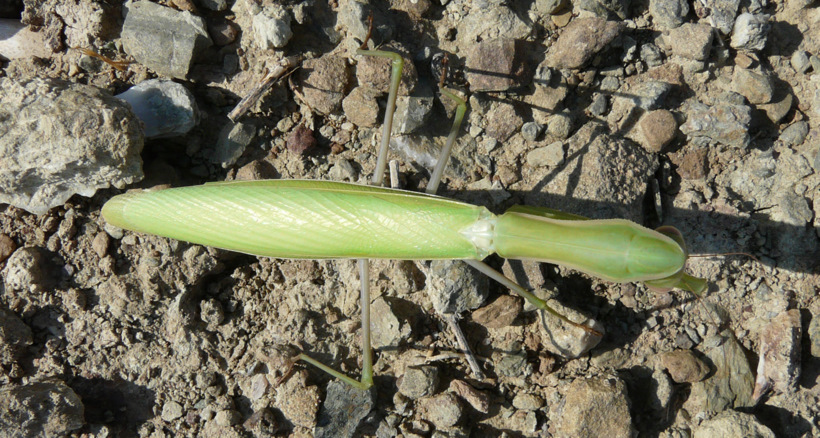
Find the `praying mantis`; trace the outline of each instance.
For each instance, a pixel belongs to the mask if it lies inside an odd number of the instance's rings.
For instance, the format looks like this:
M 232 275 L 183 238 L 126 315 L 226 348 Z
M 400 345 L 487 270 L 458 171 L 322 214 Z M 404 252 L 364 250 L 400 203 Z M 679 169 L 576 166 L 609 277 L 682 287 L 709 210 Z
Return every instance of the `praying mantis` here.
M 373 360 L 370 342 L 370 303 L 367 259 L 397 259 L 408 260 L 453 259 L 462 260 L 519 294 L 541 311 L 566 319 L 536 296 L 480 261 L 492 253 L 506 258 L 532 260 L 562 265 L 613 282 L 642 282 L 655 289 L 678 288 L 699 294 L 707 287 L 705 280 L 688 275 L 683 269 L 688 255 L 680 233 L 670 226 L 651 230 L 632 222 L 620 219 L 594 220 L 543 208 L 517 206 L 497 216 L 485 208 L 434 195 L 466 109 L 467 103 L 442 87 L 442 94 L 461 102 L 450 135 L 424 194 L 382 187 L 393 115 L 403 64 L 402 56 L 390 52 L 360 49 L 358 54 L 388 57 L 392 63 L 391 83 L 377 166 L 370 186 L 314 180 L 269 180 L 218 182 L 195 186 L 152 191 L 131 192 L 116 196 L 105 204 L 101 214 L 112 225 L 137 232 L 153 234 L 259 256 L 292 259 L 359 259 L 361 286 L 362 338 L 363 366 L 360 380 L 354 379 L 323 364 L 303 353 L 297 357 L 361 390 L 373 386 Z

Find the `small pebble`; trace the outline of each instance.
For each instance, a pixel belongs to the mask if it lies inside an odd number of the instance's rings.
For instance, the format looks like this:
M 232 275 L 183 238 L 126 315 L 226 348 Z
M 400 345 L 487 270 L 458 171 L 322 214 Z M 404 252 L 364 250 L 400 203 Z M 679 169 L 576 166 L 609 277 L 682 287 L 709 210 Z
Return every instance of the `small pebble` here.
M 535 141 L 540 135 L 543 132 L 544 126 L 539 124 L 535 122 L 527 122 L 522 126 L 521 131 L 522 135 L 526 140 L 531 141 Z
M 787 127 L 779 136 L 779 140 L 785 144 L 791 146 L 797 146 L 803 143 L 808 135 L 809 127 L 808 122 L 804 121 L 799 121 Z
M 453 380 L 450 384 L 449 390 L 458 395 L 479 412 L 486 414 L 489 410 L 490 399 L 487 393 L 477 389 L 462 380 Z
M 169 422 L 181 417 L 183 413 L 183 407 L 178 403 L 173 401 L 169 401 L 164 404 L 162 410 L 161 417 L 164 421 Z
M 440 373 L 438 367 L 431 365 L 424 365 L 420 366 L 413 366 L 407 368 L 399 386 L 399 391 L 404 395 L 413 400 L 432 395 L 438 386 Z
M 426 418 L 433 423 L 436 428 L 443 429 L 448 429 L 458 424 L 464 412 L 460 402 L 454 394 L 450 393 L 444 393 L 424 401 L 424 407 L 427 413 Z
M 472 317 L 474 322 L 481 324 L 488 328 L 497 328 L 506 327 L 512 324 L 521 312 L 523 307 L 522 301 L 519 297 L 508 295 L 503 295 L 495 301 L 473 312 Z
M 517 393 L 512 402 L 512 405 L 517 409 L 528 411 L 535 411 L 542 408 L 544 406 L 544 402 L 543 398 L 535 394 L 525 393 Z
M 808 53 L 803 50 L 795 50 L 790 59 L 791 66 L 796 72 L 801 74 L 806 73 L 811 66 L 809 59 Z
M 17 247 L 15 242 L 6 234 L 0 234 L 0 263 L 4 262 L 14 251 Z

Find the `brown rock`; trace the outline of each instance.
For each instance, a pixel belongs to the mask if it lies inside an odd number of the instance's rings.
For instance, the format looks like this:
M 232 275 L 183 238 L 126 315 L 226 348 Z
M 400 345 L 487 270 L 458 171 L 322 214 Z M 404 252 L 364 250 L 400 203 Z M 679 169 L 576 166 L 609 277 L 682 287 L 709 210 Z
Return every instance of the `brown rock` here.
M 472 318 L 476 322 L 490 328 L 499 328 L 511 325 L 521 312 L 523 305 L 519 298 L 511 295 L 503 295 L 492 303 L 473 312 Z
M 712 27 L 706 24 L 690 23 L 686 23 L 668 32 L 668 41 L 672 49 L 673 54 L 692 60 L 703 61 L 707 60 L 711 49 L 714 35 Z
M 676 350 L 674 351 L 665 353 L 661 355 L 661 364 L 669 373 L 674 381 L 678 383 L 691 383 L 698 382 L 704 379 L 709 372 L 709 368 L 702 360 L 698 358 L 689 350 Z
M 363 55 L 359 59 L 356 69 L 356 77 L 360 86 L 368 86 L 377 90 L 382 93 L 389 93 L 392 60 L 386 57 Z M 413 92 L 418 81 L 418 75 L 412 60 L 406 52 L 399 48 L 386 47 L 382 50 L 398 53 L 404 58 L 404 67 L 402 74 L 398 92 L 401 95 L 408 95 Z
M 0 234 L 0 263 L 4 262 L 14 251 L 17 247 L 15 242 L 6 234 Z
M 647 151 L 652 152 L 659 152 L 676 137 L 678 129 L 678 124 L 673 114 L 667 110 L 655 110 L 647 113 L 640 119 L 639 126 L 643 139 L 642 144 Z
M 793 309 L 781 313 L 773 319 L 764 329 L 760 337 L 760 359 L 758 363 L 757 376 L 753 396 L 753 400 L 758 400 L 769 390 L 788 394 L 796 389 L 800 376 L 801 341 L 802 327 L 799 310 Z
M 467 80 L 470 84 L 471 91 L 505 91 L 522 85 L 524 69 L 522 52 L 523 46 L 522 42 L 509 38 L 500 38 L 496 39 L 483 41 L 473 46 L 467 56 L 466 63 L 466 72 Z
M 349 76 L 346 60 L 333 54 L 327 54 L 319 58 L 304 61 L 300 70 L 299 69 L 302 87 L 301 91 L 303 99 L 311 108 L 322 114 L 330 114 L 338 111 L 349 82 Z
M 374 127 L 378 124 L 379 106 L 376 98 L 382 93 L 373 88 L 365 86 L 361 86 L 353 89 L 342 102 L 342 107 L 345 114 L 349 121 L 360 127 Z
M 496 105 L 487 113 L 486 117 L 487 123 L 486 130 L 486 134 L 502 143 L 508 139 L 523 126 L 523 120 L 516 112 L 512 104 L 502 102 Z
M 462 380 L 453 380 L 450 384 L 449 390 L 463 399 L 479 412 L 487 414 L 489 410 L 489 395 L 485 392 L 477 389 Z
M 708 169 L 708 155 L 706 149 L 699 149 L 694 151 L 690 151 L 683 154 L 670 154 L 670 158 L 674 164 L 678 167 L 678 173 L 683 179 L 690 180 L 702 179 L 707 175 Z
M 625 27 L 620 22 L 610 21 L 597 17 L 576 19 L 570 23 L 550 49 L 547 58 L 547 62 L 550 67 L 561 69 L 573 69 L 580 68 L 621 33 Z
M 316 141 L 311 130 L 307 128 L 302 124 L 300 124 L 291 132 L 287 140 L 287 148 L 292 152 L 299 155 L 303 154 L 312 148 L 316 145 Z

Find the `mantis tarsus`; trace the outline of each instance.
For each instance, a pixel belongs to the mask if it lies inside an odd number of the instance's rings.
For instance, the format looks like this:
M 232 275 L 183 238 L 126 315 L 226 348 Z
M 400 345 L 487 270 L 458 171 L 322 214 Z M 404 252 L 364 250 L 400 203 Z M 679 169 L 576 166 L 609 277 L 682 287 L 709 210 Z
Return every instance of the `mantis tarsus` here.
M 539 298 L 479 261 L 494 252 L 505 258 L 536 260 L 563 265 L 614 282 L 643 282 L 655 289 L 681 288 L 699 294 L 705 287 L 705 280 L 693 277 L 683 271 L 688 256 L 680 234 L 671 227 L 652 230 L 622 219 L 595 220 L 537 207 L 514 207 L 498 217 L 484 208 L 433 195 L 466 108 L 462 99 L 448 142 L 428 185 L 427 194 L 376 187 L 382 185 L 395 102 L 402 69 L 402 58 L 394 53 L 359 49 L 359 54 L 390 57 L 393 65 L 382 143 L 372 186 L 309 180 L 272 180 L 223 182 L 157 191 L 128 193 L 114 197 L 103 207 L 103 215 L 108 222 L 119 227 L 260 256 L 313 259 L 359 258 L 362 287 L 363 366 L 361 380 L 356 380 L 330 368 L 302 353 L 298 357 L 359 388 L 366 389 L 373 385 L 372 357 L 369 334 L 369 288 L 367 258 L 396 259 L 462 259 L 521 295 L 539 309 L 565 319 Z M 442 87 L 442 94 L 454 97 Z

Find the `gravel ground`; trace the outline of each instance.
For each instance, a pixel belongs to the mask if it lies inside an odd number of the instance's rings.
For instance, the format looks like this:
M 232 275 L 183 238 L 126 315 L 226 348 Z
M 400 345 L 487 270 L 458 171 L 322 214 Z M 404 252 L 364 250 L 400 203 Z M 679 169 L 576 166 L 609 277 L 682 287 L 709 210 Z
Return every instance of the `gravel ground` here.
M 20 54 L 1 44 L 0 104 L 0 231 L 0 436 L 610 436 L 820 436 L 820 262 L 820 12 L 808 2 L 637 0 L 528 1 L 466 0 L 321 1 L 209 0 L 122 3 L 90 1 L 23 0 L 0 8 L 1 30 L 22 19 L 32 29 Z M 577 320 L 594 319 L 605 334 L 600 343 L 555 324 L 503 288 L 458 263 L 371 261 L 376 384 L 370 392 L 354 390 L 311 366 L 290 360 L 301 350 L 354 377 L 360 370 L 359 281 L 355 261 L 261 259 L 111 227 L 99 214 L 104 202 L 127 189 L 180 186 L 235 179 L 321 179 L 364 183 L 373 172 L 386 98 L 387 63 L 355 54 L 373 14 L 372 42 L 407 58 L 392 149 L 403 189 L 423 190 L 450 125 L 455 105 L 435 91 L 447 53 L 447 85 L 470 104 L 439 194 L 502 212 L 513 205 L 548 207 L 593 218 L 623 218 L 651 227 L 673 225 L 681 231 L 691 254 L 718 254 L 690 259 L 687 270 L 710 281 L 704 298 L 677 290 L 657 293 L 640 284 L 614 284 L 559 266 L 491 257 L 486 261 Z M 179 97 L 153 131 L 114 96 L 154 77 L 174 81 L 163 93 Z M 234 123 L 226 115 L 287 56 L 298 56 L 296 71 L 269 89 Z M 451 321 L 455 320 L 474 352 L 484 378 L 474 375 L 461 352 Z

